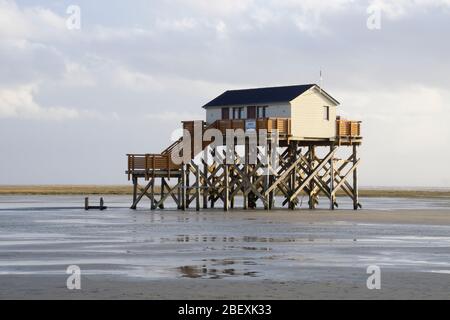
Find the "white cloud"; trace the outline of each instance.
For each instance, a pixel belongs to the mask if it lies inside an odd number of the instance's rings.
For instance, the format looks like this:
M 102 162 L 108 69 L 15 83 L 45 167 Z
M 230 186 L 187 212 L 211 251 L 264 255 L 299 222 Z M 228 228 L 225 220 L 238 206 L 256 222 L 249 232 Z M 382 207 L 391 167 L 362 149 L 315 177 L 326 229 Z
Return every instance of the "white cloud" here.
M 197 27 L 198 23 L 196 19 L 189 17 L 183 17 L 185 18 L 177 19 L 162 19 L 160 18 L 156 20 L 156 27 L 159 29 L 169 30 L 180 31 L 191 30 Z
M 150 75 L 141 72 L 133 71 L 123 66 L 113 67 L 113 72 L 114 76 L 112 81 L 116 86 L 120 86 L 133 91 L 162 90 L 163 88 L 160 82 L 156 80 Z
M 436 8 L 438 9 L 443 8 L 450 8 L 450 0 L 372 0 L 371 4 L 379 8 L 386 14 L 388 18 L 393 19 L 398 19 L 400 18 L 416 12 L 422 12 L 429 9 Z
M 55 120 L 72 119 L 77 118 L 81 115 L 77 110 L 59 107 L 52 107 L 44 108 L 37 103 L 34 98 L 34 94 L 37 90 L 36 85 L 30 85 L 26 86 L 22 86 L 10 89 L 0 89 L 0 118 L 15 118 L 34 119 Z
M 164 111 L 160 111 L 162 112 L 152 113 L 148 113 L 144 115 L 145 118 L 150 120 L 154 120 L 171 122 L 172 124 L 183 121 L 192 120 L 203 120 L 204 116 L 203 114 L 199 113 L 200 114 L 195 114 L 188 112 L 184 112 Z
M 51 10 L 40 7 L 31 7 L 23 9 L 19 8 L 14 1 L 6 0 L 0 0 L 0 37 L 3 39 L 25 39 L 38 41 L 45 40 L 54 39 L 55 35 L 67 31 L 64 17 L 58 15 L 51 11 Z
M 91 87 L 95 86 L 97 82 L 94 75 L 92 73 L 87 67 L 79 63 L 75 62 L 68 62 L 65 64 L 64 83 L 68 86 L 74 86 Z

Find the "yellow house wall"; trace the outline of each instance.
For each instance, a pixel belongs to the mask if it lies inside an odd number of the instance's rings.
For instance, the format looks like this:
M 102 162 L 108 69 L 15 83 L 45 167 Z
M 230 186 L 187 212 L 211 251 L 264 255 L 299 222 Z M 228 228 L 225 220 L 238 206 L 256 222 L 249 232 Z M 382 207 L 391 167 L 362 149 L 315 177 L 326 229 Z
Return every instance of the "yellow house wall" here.
M 295 99 L 291 101 L 291 117 L 292 135 L 297 138 L 331 138 L 335 137 L 336 127 L 336 104 L 320 93 L 318 89 L 312 88 Z M 323 109 L 324 106 L 330 106 L 330 116 L 329 120 L 324 120 L 323 117 L 324 112 Z

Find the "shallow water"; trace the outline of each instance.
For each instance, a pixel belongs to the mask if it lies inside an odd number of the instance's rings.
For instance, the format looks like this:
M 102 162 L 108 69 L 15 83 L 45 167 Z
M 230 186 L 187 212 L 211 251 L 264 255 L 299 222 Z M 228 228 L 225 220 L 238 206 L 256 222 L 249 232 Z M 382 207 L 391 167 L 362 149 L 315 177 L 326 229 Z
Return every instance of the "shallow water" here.
M 226 215 L 221 210 L 189 211 L 182 213 L 175 210 L 157 211 L 128 209 L 130 198 L 123 196 L 107 196 L 104 201 L 109 208 L 105 211 L 79 209 L 83 206 L 83 196 L 1 196 L 0 201 L 0 274 L 64 274 L 68 265 L 77 264 L 84 274 L 112 274 L 135 277 L 158 278 L 267 279 L 278 280 L 301 279 L 325 279 L 333 277 L 332 269 L 354 267 L 363 270 L 369 265 L 374 264 L 400 270 L 448 273 L 450 269 L 450 226 L 378 224 L 335 222 L 308 223 L 302 222 L 276 222 L 266 219 L 257 219 Z M 449 199 L 422 199 L 368 198 L 361 200 L 365 208 L 383 210 L 406 209 L 449 209 Z M 351 204 L 340 198 L 341 207 L 350 208 Z

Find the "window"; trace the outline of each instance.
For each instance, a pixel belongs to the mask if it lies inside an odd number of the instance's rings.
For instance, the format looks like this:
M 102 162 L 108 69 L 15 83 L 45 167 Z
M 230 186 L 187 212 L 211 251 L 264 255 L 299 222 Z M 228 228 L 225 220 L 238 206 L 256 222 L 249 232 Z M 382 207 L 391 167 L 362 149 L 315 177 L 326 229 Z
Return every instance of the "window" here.
M 323 120 L 329 121 L 330 119 L 330 107 L 328 106 L 324 106 L 323 109 Z
M 222 120 L 228 120 L 229 118 L 229 108 L 222 108 Z
M 266 118 L 266 112 L 267 106 L 258 106 L 257 109 L 257 118 Z
M 243 107 L 237 107 L 233 108 L 233 119 L 242 119 L 242 117 Z
M 247 109 L 247 119 L 256 119 L 256 106 L 248 106 Z

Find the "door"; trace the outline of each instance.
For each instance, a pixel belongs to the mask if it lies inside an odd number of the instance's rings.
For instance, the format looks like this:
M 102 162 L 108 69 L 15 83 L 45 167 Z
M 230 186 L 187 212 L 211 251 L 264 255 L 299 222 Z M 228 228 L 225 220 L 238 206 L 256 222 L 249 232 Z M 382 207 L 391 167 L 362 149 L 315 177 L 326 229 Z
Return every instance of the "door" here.
M 228 120 L 229 118 L 229 108 L 223 108 L 221 109 L 222 113 L 222 120 Z
M 256 119 L 256 106 L 248 106 L 247 109 L 247 119 Z

